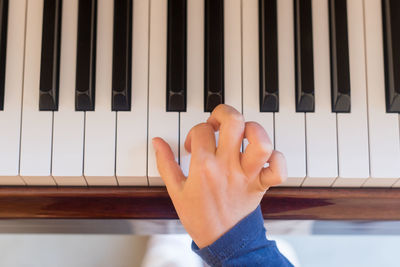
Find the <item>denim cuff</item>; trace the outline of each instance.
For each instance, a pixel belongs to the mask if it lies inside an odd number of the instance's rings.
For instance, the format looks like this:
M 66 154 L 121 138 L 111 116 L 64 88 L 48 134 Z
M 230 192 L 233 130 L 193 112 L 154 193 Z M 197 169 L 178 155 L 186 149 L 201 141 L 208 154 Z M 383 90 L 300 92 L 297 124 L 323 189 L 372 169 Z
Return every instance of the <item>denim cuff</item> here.
M 207 263 L 212 266 L 221 266 L 223 262 L 224 262 L 230 258 L 238 256 L 248 244 L 257 239 L 263 238 L 266 240 L 264 224 L 260 206 L 258 206 L 255 210 L 239 222 L 231 229 L 212 244 L 201 249 L 200 250 L 193 240 L 191 248 L 196 253 Z M 270 242 L 274 244 L 276 242 Z

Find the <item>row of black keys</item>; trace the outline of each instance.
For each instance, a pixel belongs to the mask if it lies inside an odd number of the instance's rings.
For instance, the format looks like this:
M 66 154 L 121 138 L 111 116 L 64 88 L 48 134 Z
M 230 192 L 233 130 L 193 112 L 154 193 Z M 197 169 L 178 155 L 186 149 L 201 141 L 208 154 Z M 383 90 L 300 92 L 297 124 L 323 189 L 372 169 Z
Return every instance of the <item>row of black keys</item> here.
M 167 81 L 166 91 L 167 111 L 186 111 L 186 72 L 187 4 L 186 0 L 168 0 Z M 204 112 L 211 112 L 215 106 L 224 102 L 224 10 L 223 0 L 205 0 L 205 27 Z M 95 109 L 96 38 L 97 8 L 97 0 L 79 0 L 76 81 L 76 111 L 91 111 Z M 114 22 L 112 84 L 112 111 L 129 111 L 131 106 L 132 30 L 132 0 L 114 0 Z M 278 56 L 277 25 L 277 0 L 259 0 L 260 112 L 279 112 Z M 40 84 L 40 94 L 39 109 L 43 111 L 58 111 L 59 75 L 61 31 L 62 0 L 44 0 Z M 330 44 L 331 66 L 331 95 L 333 112 L 350 112 L 351 103 L 346 0 L 329 0 Z M 313 112 L 315 107 L 314 94 L 314 80 L 311 0 L 293 0 L 295 29 L 296 112 Z M 400 112 L 400 33 L 395 26 L 400 24 L 400 2 L 396 0 L 382 0 L 385 63 L 386 99 L 387 112 Z M 0 0 L 0 39 L 0 110 L 3 110 L 7 30 L 8 0 Z

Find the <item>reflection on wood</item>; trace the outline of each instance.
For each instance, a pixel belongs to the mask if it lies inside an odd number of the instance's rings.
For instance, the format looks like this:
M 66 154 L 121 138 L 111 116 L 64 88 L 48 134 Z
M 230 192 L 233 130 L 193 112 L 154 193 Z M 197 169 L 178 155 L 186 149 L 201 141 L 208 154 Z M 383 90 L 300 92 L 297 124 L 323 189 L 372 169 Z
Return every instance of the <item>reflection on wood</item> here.
M 161 187 L 151 188 L 146 187 L 136 188 L 118 188 L 106 187 L 86 188 L 0 187 L 0 218 L 64 218 L 77 219 L 81 218 L 110 219 L 176 219 L 177 215 L 165 188 Z M 375 189 L 303 188 L 281 188 L 271 188 L 265 196 L 261 204 L 263 213 L 265 219 L 298 219 L 343 220 L 400 220 L 400 189 Z

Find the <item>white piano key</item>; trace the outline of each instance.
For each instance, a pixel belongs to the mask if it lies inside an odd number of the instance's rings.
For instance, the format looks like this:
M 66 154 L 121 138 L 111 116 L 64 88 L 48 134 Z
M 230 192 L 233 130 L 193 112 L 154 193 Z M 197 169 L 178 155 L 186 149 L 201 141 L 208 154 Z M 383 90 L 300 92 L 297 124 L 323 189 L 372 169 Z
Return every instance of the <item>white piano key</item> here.
M 396 182 L 391 186 L 394 188 L 400 188 L 400 179 L 398 179 L 397 182 Z
M 333 186 L 352 186 L 354 187 L 361 186 L 369 176 L 368 133 L 366 87 L 365 64 L 363 6 L 363 0 L 353 0 L 347 1 L 349 49 L 349 54 L 351 97 L 351 113 L 337 113 L 338 148 L 339 177 L 335 182 Z
M 4 110 L 0 112 L 0 177 L 0 185 L 24 185 L 23 181 L 19 176 L 19 161 L 20 139 L 21 107 L 22 96 L 24 47 L 26 0 L 9 1 L 8 18 L 7 45 L 6 52 L 6 68 L 5 93 Z
M 178 161 L 179 133 L 179 112 L 166 112 L 166 73 L 167 15 L 167 1 L 161 0 L 150 0 L 150 19 L 149 74 L 149 95 L 148 144 L 148 177 L 150 186 L 164 185 L 157 169 L 155 154 L 152 144 L 152 138 L 157 137 L 161 137 L 170 144 L 176 160 Z
M 225 68 L 224 72 L 225 76 L 224 83 L 225 81 L 225 99 L 224 103 L 232 106 L 240 112 L 242 112 L 242 79 L 241 81 L 242 71 L 241 30 L 241 0 L 224 0 L 224 60 Z
M 338 175 L 337 166 L 337 153 L 336 114 L 331 112 L 330 66 L 329 37 L 329 29 L 328 0 L 312 0 L 313 29 L 314 67 L 315 97 L 315 112 L 311 113 L 306 113 L 306 131 L 307 163 L 307 176 L 302 185 L 303 186 L 330 186 Z
M 224 0 L 224 88 L 224 103 L 233 107 L 241 113 L 243 113 L 242 106 L 242 45 L 241 47 L 242 39 L 242 28 L 241 0 Z M 219 132 L 216 132 L 216 142 L 218 146 Z
M 280 107 L 279 112 L 275 113 L 275 146 L 276 150 L 281 151 L 286 157 L 288 169 L 288 180 L 281 185 L 285 186 L 300 186 L 306 174 L 305 141 L 305 117 L 304 113 L 296 113 L 295 107 L 294 54 L 294 37 L 293 6 L 293 1 L 288 0 L 277 1 L 278 27 L 278 59 L 279 81 L 279 105 Z
M 133 3 L 133 17 L 132 78 L 132 104 L 131 111 L 123 112 L 117 112 L 117 138 L 116 161 L 116 174 L 119 184 L 124 186 L 137 185 L 148 185 L 147 176 L 147 104 L 148 82 L 148 55 L 149 15 L 149 0 L 135 0 Z
M 203 98 L 204 100 L 204 0 L 188 0 L 187 5 L 187 89 L 187 112 L 180 112 L 180 165 L 185 175 L 187 176 L 189 171 L 190 155 L 185 149 L 184 144 L 187 135 L 190 129 L 197 124 L 206 121 L 210 114 L 204 111 Z
M 21 139 L 20 174 L 28 185 L 55 185 L 55 182 L 51 175 L 52 126 L 53 112 L 49 111 L 39 111 L 39 91 L 41 51 L 43 0 L 28 0 L 27 5 L 26 40 L 25 49 L 25 61 L 23 99 Z
M 242 45 L 243 57 L 243 113 L 246 121 L 256 121 L 266 130 L 272 142 L 274 142 L 274 113 L 270 112 L 260 112 L 259 89 L 260 91 L 259 76 L 259 31 L 258 8 L 258 0 L 247 0 L 242 2 L 242 9 L 243 41 Z
M 97 35 L 96 75 L 96 82 L 95 111 L 89 111 L 85 112 L 85 138 L 84 167 L 84 175 L 89 186 L 94 185 L 117 185 L 117 181 L 115 177 L 115 142 L 116 120 L 116 113 L 111 110 L 111 89 L 112 67 L 113 14 L 113 2 L 106 0 L 98 0 Z
M 197 124 L 206 121 L 210 114 L 205 112 L 203 104 L 204 68 L 204 1 L 188 0 L 188 81 L 187 112 L 180 112 L 180 137 L 180 165 L 185 175 L 188 175 L 190 159 L 190 154 L 184 149 L 184 142 L 190 129 Z M 225 75 L 224 79 L 225 85 L 225 103 L 232 106 L 241 112 L 241 93 L 242 88 L 241 81 L 241 19 L 241 5 L 240 0 L 224 0 L 224 53 Z
M 77 34 L 78 0 L 70 0 L 68 1 L 63 1 L 62 12 L 61 46 L 60 65 L 59 111 L 54 112 L 53 139 L 52 174 L 58 185 L 64 185 L 71 186 L 75 185 L 84 186 L 86 182 L 83 176 L 84 112 L 75 112 L 75 85 Z
M 363 186 L 377 186 L 390 187 L 400 176 L 400 154 L 399 131 L 399 123 L 398 114 L 386 113 L 385 100 L 384 56 L 383 51 L 382 18 L 381 1 L 377 0 L 364 0 L 365 10 L 366 55 L 367 77 L 368 103 L 369 148 L 370 152 L 369 156 L 370 162 L 370 177 Z

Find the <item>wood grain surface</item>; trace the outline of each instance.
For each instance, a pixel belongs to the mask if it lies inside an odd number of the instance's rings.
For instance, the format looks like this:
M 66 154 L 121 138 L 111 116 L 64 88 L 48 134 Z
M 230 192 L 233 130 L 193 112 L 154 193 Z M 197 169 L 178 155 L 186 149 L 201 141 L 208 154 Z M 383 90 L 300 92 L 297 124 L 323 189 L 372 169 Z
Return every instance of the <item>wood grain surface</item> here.
M 86 219 L 176 219 L 177 215 L 164 187 L 151 188 L 147 187 L 119 187 L 66 188 L 40 187 L 0 187 L 0 218 L 25 219 L 39 218 Z M 265 195 L 261 204 L 263 213 L 265 219 L 297 219 L 320 220 L 400 220 L 400 189 L 380 189 L 376 188 L 360 189 L 306 188 L 286 188 L 281 187 L 270 189 Z

